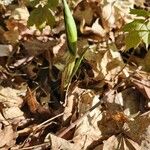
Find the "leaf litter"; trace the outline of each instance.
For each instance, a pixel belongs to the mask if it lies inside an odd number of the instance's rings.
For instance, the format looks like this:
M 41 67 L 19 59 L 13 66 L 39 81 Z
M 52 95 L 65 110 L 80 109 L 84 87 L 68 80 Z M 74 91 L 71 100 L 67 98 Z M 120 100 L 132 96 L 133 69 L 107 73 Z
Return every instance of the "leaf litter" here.
M 57 149 L 92 149 L 96 150 L 121 149 L 136 149 L 150 149 L 150 114 L 149 116 L 150 102 L 149 55 L 149 50 L 142 44 L 135 48 L 127 51 L 125 40 L 126 36 L 122 29 L 125 24 L 131 22 L 135 19 L 135 15 L 128 12 L 135 7 L 149 10 L 148 1 L 127 0 L 123 1 L 119 0 L 115 1 L 105 0 L 100 1 L 94 0 L 81 0 L 77 2 L 73 1 L 69 2 L 77 27 L 79 35 L 78 38 L 78 58 L 83 54 L 84 48 L 88 46 L 88 48 L 84 55 L 79 68 L 66 89 L 61 88 L 62 73 L 65 67 L 68 63 L 67 59 L 67 45 L 63 20 L 63 15 L 60 2 L 56 8 L 50 7 L 47 11 L 47 6 L 40 8 L 40 11 L 50 12 L 53 17 L 48 17 L 45 23 L 42 16 L 39 21 L 33 14 L 32 18 L 29 14 L 33 13 L 39 9 L 33 9 L 33 5 L 27 2 L 23 1 L 19 3 L 15 1 L 8 3 L 7 1 L 0 4 L 0 10 L 2 22 L 0 26 L 0 85 L 0 140 L 0 149 Z M 28 17 L 30 18 L 28 24 L 34 25 L 31 27 L 27 26 Z M 129 43 L 129 46 L 134 47 L 135 43 Z M 44 1 L 41 1 L 42 5 L 44 5 Z M 148 39 L 143 39 L 145 43 Z

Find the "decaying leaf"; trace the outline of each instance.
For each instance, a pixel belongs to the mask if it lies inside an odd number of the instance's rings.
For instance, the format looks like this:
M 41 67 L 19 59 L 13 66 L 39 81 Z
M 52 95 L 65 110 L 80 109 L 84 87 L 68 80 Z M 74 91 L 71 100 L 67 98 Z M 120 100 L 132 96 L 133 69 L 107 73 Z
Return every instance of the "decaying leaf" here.
M 6 56 L 10 56 L 9 55 L 12 51 L 12 46 L 10 45 L 0 45 L 0 57 Z
M 0 137 L 1 141 L 0 142 L 0 149 L 6 150 L 14 146 L 16 142 L 15 140 L 17 136 L 17 135 L 13 129 L 14 128 L 10 125 L 6 126 L 3 128 L 2 129 L 2 125 L 1 123 L 0 133 Z
M 73 150 L 80 149 L 80 146 L 77 144 L 70 143 L 69 141 L 65 140 L 54 135 L 49 133 L 46 138 L 45 141 L 49 141 L 51 145 L 51 149 L 53 150 L 60 149 L 70 150 L 71 148 Z
M 0 87 L 0 102 L 2 103 L 7 107 L 18 107 L 20 108 L 23 104 L 23 99 L 19 96 L 25 96 L 25 91 L 22 91 L 7 87 L 8 88 L 5 88 L 1 86 Z

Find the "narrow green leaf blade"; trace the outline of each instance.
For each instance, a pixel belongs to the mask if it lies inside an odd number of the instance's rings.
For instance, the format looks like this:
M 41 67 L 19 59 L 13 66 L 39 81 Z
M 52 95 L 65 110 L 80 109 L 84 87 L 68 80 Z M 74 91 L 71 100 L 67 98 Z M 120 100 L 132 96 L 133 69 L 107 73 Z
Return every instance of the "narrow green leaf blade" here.
M 75 56 L 76 55 L 77 47 L 77 31 L 75 22 L 71 12 L 67 3 L 66 0 L 62 0 L 64 7 L 64 17 L 65 25 L 67 40 L 69 51 L 71 54 Z

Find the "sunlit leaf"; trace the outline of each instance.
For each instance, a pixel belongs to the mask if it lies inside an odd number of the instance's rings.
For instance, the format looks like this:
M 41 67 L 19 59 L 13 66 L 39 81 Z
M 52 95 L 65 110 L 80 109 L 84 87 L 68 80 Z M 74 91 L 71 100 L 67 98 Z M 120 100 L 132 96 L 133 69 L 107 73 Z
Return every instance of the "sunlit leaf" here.
M 127 43 L 127 41 L 131 43 L 130 41 L 133 41 L 135 42 L 132 42 L 132 47 L 135 47 L 137 46 L 137 43 L 135 41 L 138 41 L 137 38 L 141 38 L 139 40 L 143 41 L 143 42 L 146 46 L 147 49 L 149 44 L 150 44 L 149 40 L 150 30 L 150 22 L 145 20 L 146 19 L 137 19 L 133 21 L 132 22 L 125 25 L 123 29 L 125 32 L 129 32 L 129 34 L 126 38 L 127 38 L 126 41 Z M 131 39 L 130 37 L 132 33 L 132 37 Z M 129 36 L 130 39 L 128 39 L 128 36 Z M 134 43 L 136 45 L 134 46 L 133 45 Z M 128 47 L 132 48 L 130 46 Z M 137 35 L 138 33 L 138 37 Z M 131 44 L 127 44 L 129 45 Z
M 141 40 L 141 39 L 138 32 L 136 31 L 132 31 L 131 33 L 130 31 L 126 37 L 125 41 L 127 49 L 134 48 L 135 48 L 140 44 Z
M 39 7 L 35 8 L 31 13 L 28 21 L 28 25 L 31 26 L 35 25 L 38 29 L 41 29 L 45 27 L 46 25 L 47 24 L 51 26 L 52 28 L 55 22 L 55 19 L 53 15 L 52 14 L 51 10 L 50 9 L 46 7 L 42 7 L 40 4 Z
M 150 17 L 150 12 L 142 9 L 131 9 L 130 12 L 130 14 L 134 14 L 138 16 L 149 17 Z
M 135 30 L 139 30 L 140 27 L 144 24 L 145 20 L 143 19 L 135 19 L 135 20 L 127 24 L 123 27 L 123 30 L 126 32 Z

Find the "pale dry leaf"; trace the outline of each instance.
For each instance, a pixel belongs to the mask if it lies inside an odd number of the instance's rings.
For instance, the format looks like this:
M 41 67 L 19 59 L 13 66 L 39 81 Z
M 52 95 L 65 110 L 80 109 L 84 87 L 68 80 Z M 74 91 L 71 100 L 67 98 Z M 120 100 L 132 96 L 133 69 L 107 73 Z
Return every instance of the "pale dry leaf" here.
M 126 138 L 125 139 L 126 145 L 128 148 L 130 150 L 130 149 L 141 150 L 141 148 L 139 144 L 130 139 Z M 142 148 L 142 150 L 143 150 L 143 149 Z
M 19 120 L 24 119 L 23 115 L 24 113 L 17 107 L 11 107 L 9 108 L 3 108 L 3 110 L 2 111 L 5 118 L 5 119 L 9 120 L 18 119 Z
M 103 37 L 106 36 L 106 32 L 102 27 L 99 22 L 99 19 L 100 18 L 96 19 L 97 20 L 93 23 L 92 28 L 93 33 L 99 35 Z
M 51 150 L 57 150 L 55 149 L 60 150 L 78 150 L 76 149 L 80 150 L 81 148 L 77 145 L 79 144 L 75 144 L 71 143 L 68 141 L 64 139 L 58 137 L 50 133 L 46 136 L 45 141 L 45 142 L 48 141 L 46 142 L 50 142 L 51 146 Z
M 14 48 L 10 45 L 0 45 L 0 57 L 7 56 L 9 56 L 13 49 Z
M 83 121 L 82 121 L 78 124 L 76 129 L 75 132 L 73 140 L 75 144 L 76 143 L 78 144 L 84 149 L 85 149 L 93 143 L 93 141 L 95 141 L 102 137 L 102 132 L 99 130 L 98 123 L 102 118 L 101 109 L 100 111 L 101 107 L 98 107 L 92 111 L 88 116 L 84 117 Z M 99 101 L 99 95 L 95 95 L 88 99 L 92 99 L 89 101 L 93 101 L 89 103 L 91 103 L 91 107 Z
M 77 86 L 74 86 L 76 87 L 72 89 L 74 90 L 69 90 L 69 92 L 67 94 L 67 99 L 65 99 L 65 105 L 64 103 L 65 110 L 64 108 L 63 122 L 69 121 L 67 120 L 70 119 L 71 121 L 71 117 L 77 110 L 77 108 L 79 96 L 84 90 L 85 89 L 82 89 Z
M 110 31 L 114 28 L 121 28 L 125 21 L 127 23 L 132 21 L 132 16 L 134 16 L 129 13 L 131 8 L 134 8 L 134 0 L 123 0 L 125 1 L 120 0 L 114 1 L 116 0 L 104 0 L 102 6 L 102 14 L 103 18 L 102 21 L 104 29 L 106 29 L 106 31 Z
M 96 35 L 100 37 L 105 37 L 106 36 L 106 32 L 100 24 L 99 22 L 99 18 L 97 19 L 96 19 L 94 23 L 93 22 L 92 27 L 87 26 L 83 26 L 85 25 L 83 24 L 80 29 L 83 31 L 80 31 L 84 34 L 91 34 L 91 33 Z
M 107 140 L 102 143 L 104 143 L 103 146 L 103 150 L 108 150 L 110 149 L 113 150 L 121 148 L 117 146 L 119 146 L 119 142 L 117 137 L 114 135 L 110 137 L 107 139 Z
M 106 4 L 102 9 L 103 24 L 104 28 L 106 31 L 110 31 L 111 29 L 116 27 L 115 21 L 116 21 L 115 15 L 115 11 L 113 6 L 114 0 L 112 1 L 111 2 Z
M 11 18 L 12 18 L 16 20 L 23 20 L 27 22 L 28 19 L 30 14 L 29 13 L 28 9 L 24 6 L 20 6 L 22 7 L 18 7 L 14 9 L 11 13 L 10 19 Z
M 15 140 L 17 136 L 11 125 L 7 125 L 9 126 L 5 126 L 3 129 L 1 126 L 0 133 L 0 140 L 1 138 L 0 143 L 0 149 L 4 148 L 2 149 L 8 149 L 13 146 L 15 145 L 16 140 Z
M 19 109 L 22 105 L 23 103 L 23 99 L 19 96 L 25 96 L 26 90 L 20 91 L 22 90 L 17 90 L 9 87 L 3 88 L 5 87 L 0 86 L 0 102 L 7 107 L 19 107 Z

